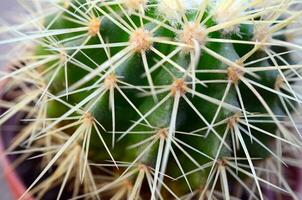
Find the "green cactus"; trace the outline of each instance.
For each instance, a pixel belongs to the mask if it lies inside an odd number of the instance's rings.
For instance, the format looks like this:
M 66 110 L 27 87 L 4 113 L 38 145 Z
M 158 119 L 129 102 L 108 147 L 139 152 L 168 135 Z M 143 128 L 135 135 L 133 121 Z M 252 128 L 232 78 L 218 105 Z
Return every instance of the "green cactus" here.
M 194 4 L 179 0 L 103 0 L 69 0 L 50 4 L 56 8 L 32 20 L 38 30 L 22 33 L 16 38 L 0 42 L 2 44 L 33 40 L 31 54 L 21 58 L 25 64 L 2 76 L 1 81 L 10 78 L 8 94 L 20 89 L 17 98 L 7 103 L 9 109 L 1 116 L 0 123 L 4 124 L 10 118 L 20 112 L 26 113 L 25 118 L 26 124 L 7 152 L 19 153 L 15 148 L 20 145 L 26 148 L 20 152 L 29 157 L 39 153 L 43 158 L 41 173 L 29 187 L 21 199 L 29 192 L 42 199 L 46 192 L 55 187 L 59 188 L 57 199 L 63 199 L 62 194 L 67 193 L 74 199 L 243 199 L 267 199 L 268 193 L 273 192 L 275 198 L 289 196 L 294 199 L 300 199 L 282 174 L 286 168 L 297 163 L 301 144 L 299 136 L 299 123 L 295 121 L 302 95 L 299 91 L 302 65 L 294 58 L 302 48 L 291 39 L 290 34 L 299 33 L 300 29 L 293 27 L 301 17 L 302 12 L 293 10 L 292 5 L 299 6 L 299 2 L 290 0 L 266 2 L 258 0 L 244 1 L 231 0 L 219 1 L 204 0 Z M 272 172 L 270 181 L 264 174 Z

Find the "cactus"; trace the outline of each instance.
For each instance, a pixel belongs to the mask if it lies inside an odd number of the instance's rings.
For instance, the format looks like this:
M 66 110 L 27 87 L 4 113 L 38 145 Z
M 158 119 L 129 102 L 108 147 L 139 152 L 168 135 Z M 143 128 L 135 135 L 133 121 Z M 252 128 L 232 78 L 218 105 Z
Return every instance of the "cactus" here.
M 29 23 L 7 29 L 16 33 L 17 37 L 0 41 L 1 45 L 11 43 L 30 43 L 28 52 L 18 56 L 20 61 L 11 71 L 2 73 L 1 81 L 8 80 L 5 94 L 14 97 L 10 101 L 3 99 L 1 107 L 8 109 L 1 116 L 0 123 L 4 126 L 8 119 L 21 113 L 24 122 L 16 138 L 7 150 L 7 154 L 24 154 L 23 158 L 42 158 L 41 171 L 20 199 L 24 199 L 29 192 L 39 199 L 54 188 L 58 188 L 56 199 L 64 199 L 64 193 L 75 199 L 263 199 L 273 194 L 276 199 L 288 196 L 293 199 L 300 199 L 285 174 L 287 168 L 299 166 L 299 156 L 301 143 L 298 120 L 301 116 L 298 110 L 301 100 L 302 65 L 299 59 L 301 48 L 296 38 L 300 35 L 299 22 L 302 12 L 292 8 L 302 3 L 289 0 L 262 1 L 216 0 L 209 1 L 155 0 L 68 0 L 56 2 L 50 1 L 35 2 L 38 8 L 47 7 L 44 13 L 40 11 L 30 22 L 38 30 L 24 29 Z

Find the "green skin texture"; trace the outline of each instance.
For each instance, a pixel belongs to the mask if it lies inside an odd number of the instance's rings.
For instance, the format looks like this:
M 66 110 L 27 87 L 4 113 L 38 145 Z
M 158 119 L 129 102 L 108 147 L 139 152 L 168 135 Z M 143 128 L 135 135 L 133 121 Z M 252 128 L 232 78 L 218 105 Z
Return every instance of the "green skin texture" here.
M 143 61 L 138 53 L 130 58 L 115 71 L 116 76 L 123 76 L 122 81 L 135 85 L 148 85 L 146 78 L 140 78 L 144 72 Z M 115 148 L 111 150 L 114 160 L 132 162 L 146 146 L 127 150 L 127 146 L 146 139 L 149 135 L 130 134 L 116 144 Z M 132 125 L 132 121 L 137 121 L 140 117 L 117 91 L 115 97 L 116 119 L 116 131 L 126 130 Z M 177 117 L 176 130 L 183 131 L 191 131 L 206 126 L 188 105 L 181 98 Z M 203 139 L 190 136 L 175 135 L 178 139 L 214 158 L 221 141 L 210 131 L 209 137 Z M 230 60 L 234 61 L 249 51 L 253 46 L 249 45 L 214 43 L 206 43 L 207 47 Z M 168 128 L 174 101 L 173 96 L 150 115 L 147 119 L 152 126 L 160 128 Z M 100 32 L 107 42 L 125 42 L 129 41 L 129 36 L 107 18 L 98 13 L 102 18 Z M 112 128 L 111 110 L 109 108 L 109 96 L 107 92 L 93 109 L 92 113 L 97 120 L 110 132 Z M 126 95 L 137 107 L 144 114 L 156 105 L 151 96 L 145 97 L 139 97 L 139 90 L 123 90 Z M 187 93 L 187 96 L 209 123 L 211 123 L 218 106 Z M 240 90 L 243 95 L 244 103 L 247 111 L 265 113 L 265 109 L 247 87 L 239 83 Z M 90 159 L 94 162 L 103 162 L 110 159 L 101 142 L 94 133 L 91 140 Z M 243 24 L 240 28 L 240 36 L 234 33 L 226 35 L 217 31 L 207 37 L 215 38 L 230 38 L 250 41 L 253 37 L 253 26 Z M 196 69 L 227 69 L 228 66 L 203 51 Z M 208 84 L 208 88 L 198 85 L 196 90 L 201 93 L 220 100 L 225 92 L 226 84 Z M 276 95 L 262 90 L 258 90 L 275 114 L 285 114 Z M 171 85 L 174 80 L 162 67 L 151 75 L 155 85 Z M 81 69 L 68 62 L 68 81 L 70 85 L 78 81 L 88 73 Z M 249 137 L 244 136 L 250 155 L 264 158 L 271 155 L 255 142 L 251 143 Z M 193 189 L 198 188 L 205 183 L 209 170 L 191 174 L 188 178 Z M 55 100 L 48 104 L 48 117 L 59 117 L 69 109 Z M 86 54 L 95 62 L 101 64 L 107 60 L 104 49 L 86 49 L 82 51 Z M 258 73 L 262 78 L 256 82 L 272 87 L 278 76 L 277 71 L 269 71 L 264 73 Z M 55 94 L 65 89 L 64 68 L 61 69 L 50 89 Z M 63 18 L 63 15 L 70 16 L 64 12 L 51 27 L 51 29 L 74 28 L 80 26 Z M 140 159 L 142 163 L 155 167 L 158 144 L 156 144 L 147 155 Z M 197 168 L 180 150 L 174 148 L 180 161 L 187 160 L 181 164 L 185 172 Z M 189 54 L 181 53 L 171 59 L 182 66 L 188 66 L 190 62 Z M 93 91 L 89 91 L 69 96 L 68 103 L 74 106 Z M 167 169 L 168 175 L 176 177 L 181 174 L 171 155 Z M 232 86 L 225 102 L 239 107 L 239 103 L 234 86 Z M 226 75 L 205 73 L 196 75 L 201 80 L 227 79 Z M 161 27 L 154 35 L 168 37 L 177 42 L 177 34 Z M 201 166 L 211 160 L 191 150 L 186 150 Z M 167 55 L 176 48 L 172 45 L 160 44 L 154 44 L 154 48 Z M 173 183 L 178 194 L 188 192 L 188 187 L 183 179 Z M 77 53 L 74 58 L 88 66 L 95 67 L 95 65 L 81 53 Z M 252 130 L 252 134 L 265 144 L 269 144 L 273 139 L 257 132 Z M 216 122 L 227 118 L 235 114 L 222 107 Z M 57 53 L 39 45 L 36 51 L 37 55 Z M 277 130 L 275 124 L 255 125 L 273 133 Z M 146 10 L 146 15 L 160 20 L 162 18 L 154 9 Z M 147 56 L 150 67 L 156 62 L 154 58 L 159 59 L 152 52 L 148 51 Z M 165 62 L 165 66 L 177 77 L 181 78 L 184 74 L 177 72 L 174 67 Z M 64 34 L 56 37 L 59 41 L 83 33 Z M 223 147 L 218 158 L 225 156 L 232 156 L 232 152 Z M 153 130 L 145 126 L 139 125 L 132 131 L 148 131 Z M 110 147 L 112 135 L 104 132 L 103 136 Z M 264 57 L 265 53 L 260 51 L 248 60 Z M 227 125 L 214 128 L 222 136 Z M 100 44 L 99 38 L 93 37 L 87 44 Z M 123 49 L 118 47 L 109 49 L 112 56 Z M 272 66 L 267 60 L 250 67 L 261 66 Z M 139 17 L 131 16 L 132 20 L 139 26 Z M 206 26 L 213 26 L 215 21 L 210 19 Z M 168 94 L 167 93 L 158 95 L 159 101 Z M 152 27 L 157 26 L 149 22 L 145 27 Z M 188 14 L 189 19 L 194 16 L 194 11 Z M 118 7 L 112 6 L 113 10 L 120 11 Z M 231 145 L 230 136 L 225 140 Z M 96 79 L 87 83 L 84 87 L 93 83 Z M 245 155 L 240 149 L 237 155 Z M 43 67 L 50 67 L 52 62 Z M 74 50 L 67 53 L 73 55 Z M 81 40 L 74 43 L 80 44 Z M 205 134 L 205 131 L 197 134 Z M 73 8 L 68 9 L 73 12 Z

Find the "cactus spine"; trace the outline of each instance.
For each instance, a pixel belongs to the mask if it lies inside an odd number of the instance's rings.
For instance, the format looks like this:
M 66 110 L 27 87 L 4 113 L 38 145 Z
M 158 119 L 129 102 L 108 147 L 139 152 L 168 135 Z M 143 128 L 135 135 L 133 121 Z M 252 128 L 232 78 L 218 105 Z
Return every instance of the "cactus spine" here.
M 33 42 L 30 55 L 21 56 L 22 65 L 1 77 L 1 81 L 9 79 L 7 95 L 17 93 L 16 98 L 2 105 L 8 109 L 1 117 L 0 122 L 4 127 L 7 120 L 19 113 L 23 113 L 26 123 L 8 150 L 9 153 L 23 153 L 27 157 L 39 155 L 43 159 L 41 172 L 22 197 L 31 192 L 39 199 L 54 187 L 58 187 L 57 199 L 64 199 L 64 193 L 75 199 L 237 199 L 266 199 L 269 192 L 276 198 L 287 196 L 299 200 L 284 174 L 288 166 L 297 166 L 301 143 L 299 124 L 295 119 L 302 117 L 297 110 L 301 101 L 301 61 L 297 60 L 301 47 L 294 37 L 299 36 L 301 30 L 297 28 L 302 12 L 291 8 L 302 3 L 290 0 L 276 1 L 203 0 L 197 3 L 178 0 L 110 0 L 106 1 L 86 0 L 71 0 L 67 1 L 36 3 L 41 6 L 50 4 L 55 7 L 31 20 L 38 30 L 22 33 L 23 26 L 16 28 L 19 35 L 12 39 L 0 41 L 0 44 L 20 42 Z M 15 150 L 20 144 L 24 150 Z

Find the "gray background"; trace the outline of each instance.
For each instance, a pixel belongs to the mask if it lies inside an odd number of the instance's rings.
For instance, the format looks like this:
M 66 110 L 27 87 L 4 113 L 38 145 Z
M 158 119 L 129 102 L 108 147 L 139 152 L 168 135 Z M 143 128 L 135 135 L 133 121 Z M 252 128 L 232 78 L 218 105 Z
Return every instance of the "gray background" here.
M 17 0 L 0 0 L 0 30 L 2 26 L 3 28 L 3 22 L 10 22 L 13 20 L 15 21 L 12 17 L 16 11 L 19 15 L 20 14 L 20 10 L 23 10 L 18 5 Z M 12 200 L 10 193 L 7 187 L 3 177 L 3 171 L 0 164 L 0 199 L 3 200 Z M 7 46 L 0 46 L 0 53 L 1 57 L 7 52 L 7 48 L 10 48 Z M 7 61 L 3 60 L 0 61 L 0 66 L 4 66 Z M 0 34 L 0 40 L 4 39 L 3 38 L 2 34 L 1 36 Z

